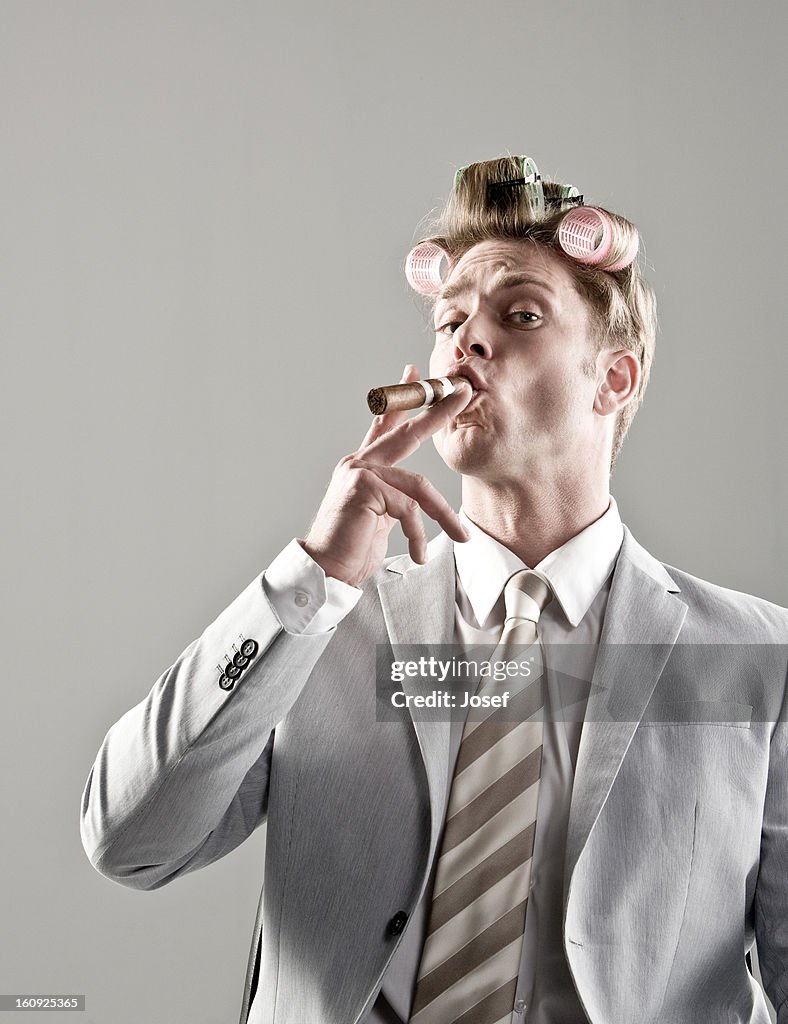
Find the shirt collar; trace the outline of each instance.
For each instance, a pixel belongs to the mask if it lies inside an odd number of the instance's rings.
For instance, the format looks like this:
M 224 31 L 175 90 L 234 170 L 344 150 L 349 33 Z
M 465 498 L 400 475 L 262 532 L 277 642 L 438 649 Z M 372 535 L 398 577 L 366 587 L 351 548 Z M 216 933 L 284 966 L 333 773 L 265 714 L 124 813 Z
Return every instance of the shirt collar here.
M 623 528 L 616 502 L 611 496 L 608 509 L 600 518 L 548 555 L 534 568 L 552 587 L 555 597 L 571 625 L 575 628 L 582 620 L 613 569 L 623 538 Z M 455 562 L 459 579 L 480 626 L 484 625 L 501 594 L 507 579 L 515 572 L 528 567 L 512 552 L 473 523 L 461 508 L 459 516 L 472 538 L 468 542 L 454 544 Z

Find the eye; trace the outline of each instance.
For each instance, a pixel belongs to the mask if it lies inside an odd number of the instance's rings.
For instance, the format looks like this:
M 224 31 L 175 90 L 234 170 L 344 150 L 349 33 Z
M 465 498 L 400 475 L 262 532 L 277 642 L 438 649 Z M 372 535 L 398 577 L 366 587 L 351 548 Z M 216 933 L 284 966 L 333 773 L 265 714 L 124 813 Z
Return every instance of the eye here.
M 508 315 L 514 317 L 518 323 L 526 324 L 531 323 L 535 323 L 543 319 L 540 315 L 529 311 L 521 310 L 517 310 Z
M 462 321 L 448 321 L 435 327 L 435 333 L 448 335 L 450 336 L 462 325 Z

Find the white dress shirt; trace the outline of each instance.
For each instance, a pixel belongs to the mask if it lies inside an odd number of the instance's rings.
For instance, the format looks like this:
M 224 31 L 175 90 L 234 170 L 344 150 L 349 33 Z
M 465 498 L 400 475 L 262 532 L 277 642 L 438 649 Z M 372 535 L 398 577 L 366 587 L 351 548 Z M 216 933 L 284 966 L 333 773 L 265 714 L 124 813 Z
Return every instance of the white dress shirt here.
M 587 1019 L 578 1000 L 564 954 L 561 931 L 565 843 L 574 775 L 587 695 L 606 608 L 612 572 L 623 538 L 623 527 L 613 498 L 603 516 L 533 567 L 550 584 L 555 598 L 541 614 L 539 632 L 545 651 L 547 685 L 542 766 L 526 928 L 512 1024 L 586 1024 Z M 467 647 L 497 644 L 504 624 L 503 588 L 511 574 L 528 567 L 513 553 L 472 523 L 461 509 L 460 517 L 470 534 L 469 542 L 454 544 L 456 572 L 455 643 Z M 322 633 L 338 623 L 356 603 L 362 591 L 325 575 L 294 539 L 274 561 L 264 576 L 265 590 L 285 628 L 291 632 Z M 380 996 L 369 1018 L 369 1024 L 405 1024 L 409 1016 L 434 885 L 431 878 L 424 896 L 411 917 L 396 952 L 384 975 Z M 451 723 L 450 780 L 461 740 L 463 721 Z M 551 668 L 550 648 L 565 650 L 567 644 L 576 645 L 568 657 L 561 653 L 561 674 Z M 255 1023 L 254 1003 L 248 1020 Z

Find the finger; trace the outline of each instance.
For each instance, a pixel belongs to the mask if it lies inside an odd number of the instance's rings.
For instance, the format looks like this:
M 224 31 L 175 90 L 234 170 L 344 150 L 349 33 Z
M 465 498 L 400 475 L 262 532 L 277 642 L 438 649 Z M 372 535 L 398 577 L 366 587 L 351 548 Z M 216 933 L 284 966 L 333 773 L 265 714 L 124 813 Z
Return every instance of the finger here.
M 408 541 L 408 551 L 412 560 L 419 564 L 427 563 L 427 539 L 418 505 L 407 503 L 404 513 L 400 518 L 403 534 Z
M 415 452 L 423 442 L 443 427 L 454 417 L 458 415 L 472 398 L 472 386 L 468 383 L 464 383 L 452 394 L 390 430 L 363 449 L 362 453 L 365 460 L 374 459 L 374 463 L 391 466 Z
M 363 449 L 398 424 L 408 418 L 408 410 L 400 410 L 375 416 L 362 442 L 359 450 Z M 411 364 L 406 364 L 400 383 L 408 383 L 421 380 L 418 368 Z
M 389 467 L 367 463 L 362 460 L 354 460 L 354 465 L 363 466 L 376 474 L 379 478 L 418 502 L 421 509 L 441 527 L 451 539 L 462 542 L 469 540 L 470 536 L 457 514 L 446 499 L 430 481 L 421 474 L 395 467 Z
M 427 539 L 420 513 L 420 508 L 418 500 L 404 493 L 377 476 L 374 489 L 374 499 L 370 506 L 377 515 L 382 517 L 386 516 L 399 521 L 404 535 L 408 541 L 408 551 L 414 562 L 423 563 L 427 561 Z M 362 467 L 369 470 L 371 467 Z

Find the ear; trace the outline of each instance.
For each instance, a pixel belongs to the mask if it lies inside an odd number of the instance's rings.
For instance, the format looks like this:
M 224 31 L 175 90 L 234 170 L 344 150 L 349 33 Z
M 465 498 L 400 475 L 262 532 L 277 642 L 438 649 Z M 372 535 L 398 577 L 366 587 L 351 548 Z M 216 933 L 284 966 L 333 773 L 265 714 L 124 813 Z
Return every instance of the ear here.
M 594 402 L 594 409 L 598 414 L 606 416 L 616 414 L 633 399 L 638 389 L 641 377 L 641 367 L 636 355 L 628 349 L 604 349 L 597 356 L 597 376 L 598 384 Z

